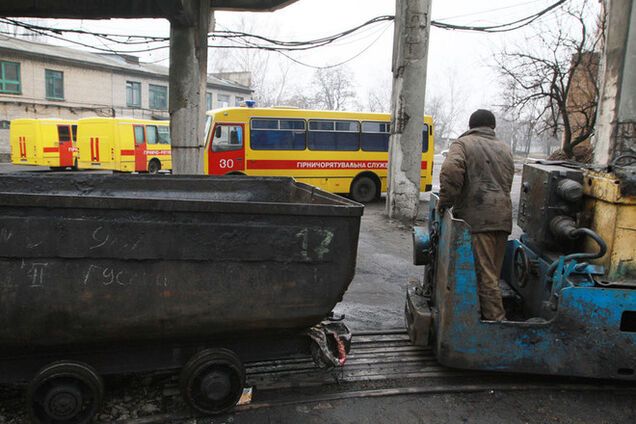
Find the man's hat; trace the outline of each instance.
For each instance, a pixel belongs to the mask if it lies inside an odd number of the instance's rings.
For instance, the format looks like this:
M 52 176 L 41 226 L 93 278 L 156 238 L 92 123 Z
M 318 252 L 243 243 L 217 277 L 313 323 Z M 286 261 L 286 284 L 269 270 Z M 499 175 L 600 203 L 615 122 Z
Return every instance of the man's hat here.
M 496 120 L 494 115 L 491 111 L 483 109 L 479 109 L 470 116 L 469 123 L 469 127 L 470 129 L 478 127 L 489 127 L 495 130 L 496 124 Z

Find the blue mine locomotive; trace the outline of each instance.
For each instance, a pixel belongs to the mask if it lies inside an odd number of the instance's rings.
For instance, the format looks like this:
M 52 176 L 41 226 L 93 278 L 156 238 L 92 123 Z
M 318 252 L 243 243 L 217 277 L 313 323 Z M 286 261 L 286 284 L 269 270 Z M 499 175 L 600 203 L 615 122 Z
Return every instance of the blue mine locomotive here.
M 517 223 L 524 232 L 520 239 L 508 240 L 500 282 L 508 320 L 499 322 L 481 320 L 470 228 L 466 222 L 456 219 L 449 210 L 441 216 L 435 210 L 437 196 L 431 195 L 428 230 L 417 226 L 414 230 L 414 260 L 417 265 L 426 265 L 423 281 L 411 284 L 407 289 L 406 320 L 408 331 L 413 343 L 432 347 L 440 363 L 453 367 L 470 369 L 616 379 L 636 381 L 636 265 L 633 260 L 636 243 L 636 200 L 633 181 L 602 170 L 583 169 L 563 163 L 537 163 L 524 166 Z

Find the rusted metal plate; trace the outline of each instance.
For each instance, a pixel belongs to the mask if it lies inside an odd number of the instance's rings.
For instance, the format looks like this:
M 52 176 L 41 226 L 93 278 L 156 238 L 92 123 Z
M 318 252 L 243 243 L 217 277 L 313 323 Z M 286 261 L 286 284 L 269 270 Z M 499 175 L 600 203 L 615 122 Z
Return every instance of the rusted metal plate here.
M 98 176 L 94 175 L 26 176 L 0 175 L 0 323 L 0 354 L 7 355 L 109 344 L 207 339 L 219 336 L 305 328 L 320 322 L 341 298 L 353 278 L 362 205 L 285 178 Z

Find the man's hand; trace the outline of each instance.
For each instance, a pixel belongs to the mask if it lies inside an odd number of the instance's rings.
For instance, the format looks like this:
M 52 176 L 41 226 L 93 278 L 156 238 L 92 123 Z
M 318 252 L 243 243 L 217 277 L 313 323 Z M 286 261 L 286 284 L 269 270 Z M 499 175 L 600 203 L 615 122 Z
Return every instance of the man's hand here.
M 436 204 L 435 213 L 441 217 L 443 215 L 447 208 L 444 206 L 439 202 Z

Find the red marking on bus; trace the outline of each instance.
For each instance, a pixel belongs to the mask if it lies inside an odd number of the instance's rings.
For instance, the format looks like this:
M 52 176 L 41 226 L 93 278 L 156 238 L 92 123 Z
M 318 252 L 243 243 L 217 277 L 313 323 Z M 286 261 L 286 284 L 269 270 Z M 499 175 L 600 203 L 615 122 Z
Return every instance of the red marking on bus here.
M 48 153 L 59 152 L 59 147 L 43 147 L 43 151 L 44 153 Z
M 26 138 L 25 136 L 21 136 L 19 137 L 20 157 L 22 158 L 26 158 Z
M 100 138 L 96 137 L 95 138 L 91 137 L 90 139 L 91 145 L 91 161 L 94 162 L 99 162 L 99 139 Z
M 122 149 L 121 151 L 121 155 L 126 156 L 133 156 L 135 155 L 135 151 L 130 149 Z

